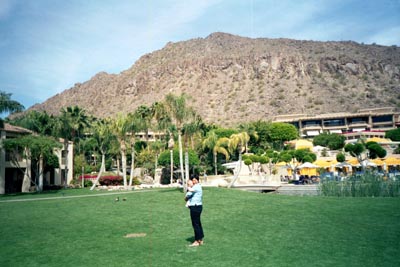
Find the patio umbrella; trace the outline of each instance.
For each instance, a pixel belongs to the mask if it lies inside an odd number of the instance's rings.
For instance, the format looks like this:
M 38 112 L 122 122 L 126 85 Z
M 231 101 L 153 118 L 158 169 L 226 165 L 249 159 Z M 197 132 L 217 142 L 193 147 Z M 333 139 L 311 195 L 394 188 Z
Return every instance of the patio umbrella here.
M 318 168 L 318 166 L 313 164 L 309 162 L 305 162 L 297 167 L 299 170 L 300 168 L 300 174 L 303 175 L 316 175 L 316 168 Z
M 348 163 L 353 166 L 360 166 L 360 165 L 357 158 L 350 158 L 350 159 L 346 161 Z
M 330 167 L 332 166 L 332 162 L 334 161 L 330 161 L 319 159 L 314 162 L 312 163 L 315 165 L 319 167 L 325 168 Z
M 400 165 L 400 159 L 398 158 L 392 157 L 388 157 L 388 158 L 384 160 L 384 163 L 388 166 L 393 166 Z
M 352 165 L 346 162 L 341 162 L 339 163 L 338 163 L 334 166 L 337 167 L 341 168 L 346 167 L 352 167 Z
M 339 162 L 341 163 L 337 163 L 335 166 L 335 167 L 343 169 L 344 168 L 348 169 L 349 172 L 352 172 L 352 165 L 346 162 Z
M 376 167 L 377 165 L 377 164 L 373 162 L 368 160 L 364 160 L 361 164 L 366 167 Z
M 306 168 L 316 168 L 320 167 L 309 162 L 306 162 L 298 166 L 299 169 Z
M 385 162 L 383 160 L 377 159 L 373 159 L 369 162 L 372 162 L 378 166 L 383 166 Z

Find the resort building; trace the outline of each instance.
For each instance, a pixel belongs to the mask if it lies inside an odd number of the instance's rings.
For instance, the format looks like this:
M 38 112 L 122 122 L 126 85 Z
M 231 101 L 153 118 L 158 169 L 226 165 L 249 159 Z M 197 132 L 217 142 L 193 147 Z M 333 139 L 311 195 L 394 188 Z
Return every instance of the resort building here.
M 140 140 L 143 141 L 154 142 L 158 140 L 160 140 L 165 137 L 165 133 L 163 132 L 148 131 L 146 135 L 146 132 L 139 132 L 135 133 L 135 137 Z
M 288 115 L 280 115 L 275 117 L 273 121 L 276 122 L 283 122 L 293 124 L 299 131 L 301 137 L 306 138 L 311 138 L 318 135 L 323 132 L 343 134 L 350 139 L 358 139 L 362 133 L 368 135 L 368 137 L 383 137 L 386 131 L 400 127 L 400 113 L 394 111 L 394 108 L 385 108 L 362 109 L 355 113 L 350 113 L 346 112 L 340 113 L 334 113 L 315 115 L 300 114 Z
M 3 140 L 10 138 L 16 138 L 20 136 L 33 134 L 33 132 L 24 128 L 11 125 L 7 123 L 4 123 L 4 128 L 0 128 L 0 194 L 23 192 L 28 192 L 32 184 L 28 182 L 27 186 L 23 186 L 24 180 L 27 176 L 32 178 L 32 162 L 22 157 L 22 155 L 16 155 L 6 151 L 1 144 Z M 44 185 L 62 185 L 67 184 L 73 179 L 73 145 L 70 141 L 68 148 L 68 156 L 65 149 L 56 149 L 54 152 L 59 159 L 59 166 L 61 167 L 48 172 L 44 173 Z M 68 157 L 68 177 L 65 177 L 65 167 L 66 157 Z M 16 158 L 18 162 L 11 160 Z M 61 145 L 64 140 L 60 140 Z

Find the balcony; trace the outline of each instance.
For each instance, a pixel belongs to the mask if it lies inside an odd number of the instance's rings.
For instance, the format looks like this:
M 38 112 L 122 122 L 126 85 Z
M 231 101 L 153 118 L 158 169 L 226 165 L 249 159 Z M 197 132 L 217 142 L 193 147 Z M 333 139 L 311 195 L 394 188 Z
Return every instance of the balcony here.
M 348 124 L 351 127 L 370 127 L 370 125 L 365 121 L 354 121 L 356 122 L 352 122 Z
M 322 126 L 319 124 L 306 124 L 308 125 L 303 125 L 302 128 L 304 130 L 322 130 Z
M 377 128 L 375 127 L 378 126 L 387 125 L 389 127 L 393 127 L 393 123 L 394 125 L 393 121 L 385 121 L 383 122 L 373 122 L 372 125 L 373 128 Z

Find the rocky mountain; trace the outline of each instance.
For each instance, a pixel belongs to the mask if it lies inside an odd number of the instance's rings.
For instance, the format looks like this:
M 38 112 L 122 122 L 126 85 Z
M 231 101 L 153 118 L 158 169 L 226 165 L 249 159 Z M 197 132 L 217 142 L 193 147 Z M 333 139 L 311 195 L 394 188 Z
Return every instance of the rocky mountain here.
M 400 107 L 400 48 L 395 46 L 367 45 L 349 41 L 345 42 L 324 42 L 260 38 L 254 39 L 223 33 L 213 33 L 207 37 L 168 44 L 162 49 L 143 56 L 129 69 L 117 74 L 98 73 L 92 78 L 48 99 L 43 103 L 34 106 L 30 109 L 43 110 L 56 115 L 62 107 L 77 105 L 97 117 L 113 116 L 120 112 L 134 111 L 139 105 L 150 105 L 154 102 L 163 100 L 165 95 L 171 92 L 176 94 L 185 93 L 191 97 L 187 103 L 193 106 L 206 122 L 229 126 L 242 122 L 273 119 L 274 115 L 299 113 L 316 114 L 329 112 L 356 111 L 361 108 L 389 106 Z

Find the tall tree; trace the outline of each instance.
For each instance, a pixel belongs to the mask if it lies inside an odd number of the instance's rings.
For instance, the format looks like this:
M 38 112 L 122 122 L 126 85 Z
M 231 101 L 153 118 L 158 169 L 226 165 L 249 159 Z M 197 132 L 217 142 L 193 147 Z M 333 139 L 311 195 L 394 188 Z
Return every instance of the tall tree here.
M 223 154 L 228 161 L 229 157 L 229 153 L 227 148 L 229 144 L 229 139 L 225 137 L 220 138 L 216 135 L 215 131 L 212 130 L 207 133 L 206 137 L 203 141 L 203 148 L 207 148 L 211 150 L 213 155 L 213 159 L 214 165 L 215 175 L 217 175 L 217 157 L 218 153 Z
M 164 132 L 168 129 L 171 124 L 171 118 L 168 113 L 167 110 L 166 105 L 162 102 L 156 102 L 151 105 L 152 116 L 155 121 L 156 127 L 155 127 L 158 131 L 162 131 Z
M 283 146 L 283 142 L 292 140 L 297 138 L 298 136 L 298 131 L 294 125 L 286 123 L 276 122 L 278 123 L 273 123 L 269 124 L 268 131 L 268 139 L 274 146 L 280 150 Z
M 250 142 L 255 143 L 259 138 L 255 125 L 252 123 L 245 123 L 247 124 L 243 124 L 239 125 L 239 130 L 242 132 L 247 132 L 249 136 L 249 140 L 245 145 L 245 153 L 249 152 L 248 151 L 249 144 Z
M 336 150 L 341 149 L 344 147 L 345 143 L 345 137 L 336 133 L 330 133 L 324 132 L 314 137 L 313 141 L 313 145 L 318 145 L 322 146 L 327 147 L 332 150 Z
M 149 130 L 151 126 L 152 116 L 153 114 L 151 108 L 147 106 L 143 105 L 142 105 L 138 107 L 135 112 L 135 117 L 141 119 L 139 120 L 141 123 L 140 127 L 145 133 L 145 137 L 147 143 L 148 141 Z
M 344 148 L 346 152 L 348 152 L 351 156 L 356 157 L 359 163 L 362 167 L 364 170 L 368 162 L 367 161 L 368 159 L 383 158 L 386 156 L 386 150 L 381 147 L 378 143 L 374 142 L 369 142 L 365 143 L 362 139 L 358 141 L 360 142 L 355 143 L 351 143 L 347 144 Z
M 32 111 L 26 112 L 25 114 L 14 119 L 12 121 L 13 124 L 20 126 L 33 131 L 39 134 L 43 135 L 52 136 L 54 133 L 55 119 L 54 117 L 49 115 L 46 111 L 38 111 L 34 110 Z
M 11 93 L 7 93 L 3 91 L 0 91 L 0 114 L 4 113 L 13 112 L 18 112 L 23 110 L 24 108 L 24 106 L 18 102 L 14 100 L 11 99 L 12 94 Z M 4 126 L 4 122 L 2 118 L 0 116 L 0 128 L 3 128 Z
M 90 190 L 93 190 L 96 186 L 102 174 L 102 173 L 106 171 L 105 166 L 105 157 L 108 150 L 111 144 L 111 141 L 113 137 L 111 130 L 110 124 L 110 120 L 105 120 L 103 121 L 98 121 L 94 124 L 93 131 L 93 136 L 96 141 L 99 150 L 101 154 L 102 159 L 101 162 L 101 166 L 97 177 Z
M 250 137 L 248 133 L 246 132 L 239 132 L 241 133 L 233 134 L 231 135 L 229 145 L 229 149 L 231 153 L 232 154 L 234 154 L 236 152 L 240 155 L 246 151 L 246 145 L 250 139 Z
M 144 129 L 146 132 L 146 136 L 148 136 L 148 127 L 150 127 L 146 124 L 147 123 L 143 124 L 141 118 L 140 113 L 136 112 L 134 113 L 129 113 L 128 116 L 128 128 L 127 130 L 129 131 L 128 136 L 128 143 L 131 154 L 131 167 L 129 183 L 129 187 L 133 186 L 132 185 L 134 173 L 135 165 L 135 149 L 136 133 L 139 131 Z
M 201 140 L 204 133 L 205 125 L 202 120 L 202 119 L 195 111 L 191 109 L 189 112 L 187 120 L 189 120 L 184 124 L 183 128 L 183 132 L 185 141 L 186 148 L 190 148 L 194 150 L 196 145 L 200 144 L 201 146 Z
M 230 188 L 235 183 L 239 175 L 241 167 L 242 162 L 242 154 L 246 149 L 246 145 L 250 139 L 249 133 L 245 132 L 239 132 L 241 133 L 231 135 L 228 148 L 232 155 L 236 151 L 238 152 L 239 156 L 238 165 L 239 163 L 239 169 L 233 179 L 229 186 Z
M 112 121 L 112 130 L 118 141 L 120 147 L 120 151 L 122 164 L 122 168 L 124 187 L 126 190 L 128 185 L 127 183 L 127 179 L 126 175 L 127 169 L 127 161 L 126 157 L 127 149 L 127 133 L 128 135 L 130 125 L 128 116 L 124 115 L 121 113 L 119 113 L 116 118 Z
M 32 177 L 29 173 L 28 168 L 24 167 L 25 168 L 23 185 L 22 192 L 27 192 L 27 187 L 28 189 L 32 180 L 40 193 L 43 189 L 43 176 L 46 162 L 46 159 L 53 164 L 58 164 L 58 160 L 52 160 L 55 156 L 53 152 L 55 148 L 61 148 L 61 145 L 55 140 L 49 137 L 29 135 L 26 136 L 4 140 L 4 146 L 6 150 L 13 152 L 14 153 L 10 153 L 12 162 L 20 169 L 24 169 L 19 165 L 19 159 L 18 155 L 20 155 L 24 158 L 30 162 L 34 163 L 35 180 L 33 181 Z
M 393 141 L 400 141 L 400 128 L 395 128 L 397 129 L 388 130 L 390 131 L 385 132 L 385 138 L 388 138 L 392 140 Z
M 183 164 L 184 164 L 183 159 L 182 136 L 182 132 L 183 124 L 187 118 L 190 113 L 190 109 L 186 106 L 186 95 L 184 94 L 177 96 L 170 93 L 165 98 L 166 108 L 171 117 L 173 124 L 175 125 L 178 132 L 179 159 L 180 163 L 180 168 L 183 185 L 186 190 L 186 182 Z
M 83 131 L 84 127 L 88 126 L 88 118 L 86 115 L 84 110 L 77 106 L 72 106 L 61 109 L 61 114 L 58 118 L 56 125 L 56 131 L 58 134 L 58 136 L 64 139 L 64 149 L 66 154 L 65 157 L 65 172 L 64 183 L 65 187 L 67 182 L 69 169 L 68 170 L 69 159 L 68 161 L 69 147 L 69 141 L 72 141 L 74 143 L 76 137 L 78 137 Z

